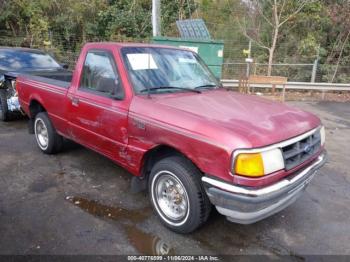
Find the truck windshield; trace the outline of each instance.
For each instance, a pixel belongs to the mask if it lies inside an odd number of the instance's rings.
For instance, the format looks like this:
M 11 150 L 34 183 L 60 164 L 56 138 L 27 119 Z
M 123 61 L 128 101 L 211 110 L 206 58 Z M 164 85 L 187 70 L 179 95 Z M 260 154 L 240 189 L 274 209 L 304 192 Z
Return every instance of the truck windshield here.
M 42 69 L 57 69 L 61 67 L 50 55 L 37 51 L 32 51 L 12 49 L 0 49 L 0 70 L 8 70 L 6 71 L 15 70 L 24 70 L 35 69 L 33 70 Z
M 213 89 L 219 87 L 220 83 L 216 79 L 198 55 L 190 51 L 167 48 L 149 47 L 124 47 L 121 52 L 131 80 L 133 85 L 134 91 L 139 94 L 144 94 L 148 92 L 154 93 L 175 92 L 180 92 L 205 89 Z

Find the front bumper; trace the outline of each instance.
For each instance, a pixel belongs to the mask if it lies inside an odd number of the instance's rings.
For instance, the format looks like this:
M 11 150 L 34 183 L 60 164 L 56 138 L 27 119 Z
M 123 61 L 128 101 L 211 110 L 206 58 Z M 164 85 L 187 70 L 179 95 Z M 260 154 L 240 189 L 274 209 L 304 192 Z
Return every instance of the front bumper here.
M 250 224 L 256 222 L 274 214 L 282 210 L 291 204 L 300 196 L 314 176 L 317 170 L 323 166 L 326 162 L 326 151 L 319 156 L 308 166 L 295 174 L 269 186 L 256 189 L 234 185 L 206 176 L 202 176 L 202 181 L 205 187 L 208 196 L 212 204 L 216 206 L 218 212 L 227 217 L 230 221 L 242 224 Z

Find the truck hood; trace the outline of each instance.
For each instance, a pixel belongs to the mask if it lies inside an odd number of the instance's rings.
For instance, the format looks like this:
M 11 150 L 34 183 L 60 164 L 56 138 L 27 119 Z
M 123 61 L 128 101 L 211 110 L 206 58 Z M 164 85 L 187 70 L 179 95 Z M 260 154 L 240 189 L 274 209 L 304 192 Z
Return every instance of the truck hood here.
M 165 95 L 153 95 L 148 107 L 153 104 L 154 110 L 147 110 L 149 115 L 155 120 L 163 122 L 186 130 L 190 132 L 203 135 L 221 143 L 226 143 L 227 146 L 252 147 L 260 147 L 276 143 L 304 133 L 320 125 L 320 120 L 312 114 L 289 106 L 281 102 L 277 102 L 251 95 L 246 95 L 235 92 L 218 89 L 219 90 L 204 91 L 200 94 L 188 93 Z

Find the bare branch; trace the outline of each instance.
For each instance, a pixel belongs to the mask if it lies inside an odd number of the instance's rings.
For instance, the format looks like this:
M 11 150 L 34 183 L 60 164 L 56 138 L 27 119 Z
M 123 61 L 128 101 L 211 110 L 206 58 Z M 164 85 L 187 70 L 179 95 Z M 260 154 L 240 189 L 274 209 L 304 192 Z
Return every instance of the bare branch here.
M 334 57 L 336 50 L 337 46 L 338 48 L 339 43 L 341 43 L 344 33 L 342 30 L 338 35 L 334 42 L 333 46 L 330 53 L 327 57 L 326 61 L 327 63 L 331 63 L 331 62 Z
M 284 11 L 285 3 L 286 5 L 286 0 L 283 0 L 283 2 L 280 10 L 278 19 L 280 20 L 283 12 Z
M 237 22 L 239 26 L 241 29 L 241 31 L 245 37 L 254 42 L 260 47 L 267 50 L 270 50 L 270 48 L 262 43 L 260 40 L 252 37 L 247 33 L 247 27 L 245 22 L 243 26 L 242 24 L 239 20 L 238 18 L 237 21 Z
M 267 23 L 273 27 L 274 26 L 272 22 L 264 15 L 262 8 L 258 0 L 256 3 L 256 5 L 258 12 L 263 18 Z
M 274 0 L 273 13 L 274 17 L 275 27 L 278 27 L 279 23 L 278 10 L 277 4 L 277 0 Z
M 339 54 L 336 66 L 336 68 L 332 77 L 331 82 L 332 84 L 334 80 L 338 71 L 339 65 L 341 60 L 345 45 L 347 42 L 350 35 L 350 30 L 349 30 L 344 41 L 343 40 L 343 45 L 342 43 L 340 54 Z
M 274 0 L 267 0 L 267 3 L 272 7 L 273 6 L 273 2 L 272 1 Z M 256 2 L 260 2 L 260 0 L 256 0 Z
M 284 23 L 288 22 L 288 21 L 302 10 L 307 3 L 313 2 L 314 1 L 304 0 L 296 10 L 295 12 L 294 12 L 290 15 L 284 20 L 280 23 L 279 22 L 278 27 L 281 27 Z

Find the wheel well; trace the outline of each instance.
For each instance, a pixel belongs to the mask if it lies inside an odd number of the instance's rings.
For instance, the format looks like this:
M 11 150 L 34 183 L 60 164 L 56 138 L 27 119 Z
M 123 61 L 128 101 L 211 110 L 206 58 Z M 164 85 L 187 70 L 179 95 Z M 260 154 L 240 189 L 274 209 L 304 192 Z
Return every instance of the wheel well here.
M 30 103 L 29 109 L 30 113 L 30 118 L 34 119 L 37 114 L 41 112 L 46 112 L 46 109 L 36 100 L 32 100 Z
M 144 157 L 143 166 L 141 176 L 145 178 L 150 174 L 151 170 L 155 163 L 164 158 L 171 156 L 180 156 L 186 159 L 192 163 L 194 164 L 188 157 L 176 149 L 172 147 L 165 145 L 160 145 L 152 149 L 147 152 L 146 153 Z
M 29 109 L 29 113 L 28 130 L 29 134 L 34 134 L 34 120 L 36 115 L 41 112 L 46 112 L 46 110 L 37 100 L 33 100 L 30 102 Z

